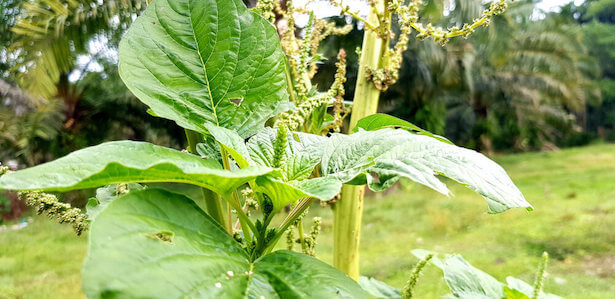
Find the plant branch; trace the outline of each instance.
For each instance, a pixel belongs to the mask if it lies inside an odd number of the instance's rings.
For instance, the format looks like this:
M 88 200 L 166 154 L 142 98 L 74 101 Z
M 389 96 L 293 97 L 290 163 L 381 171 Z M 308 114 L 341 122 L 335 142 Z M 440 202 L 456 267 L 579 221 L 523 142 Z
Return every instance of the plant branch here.
M 314 199 L 312 198 L 304 198 L 299 200 L 295 206 L 289 213 L 278 227 L 276 234 L 269 243 L 266 248 L 264 252 L 265 254 L 270 252 L 277 243 L 289 226 L 293 224 L 303 213 L 310 205 Z
M 357 12 L 350 11 L 349 6 L 344 6 L 341 0 L 339 2 L 335 0 L 329 0 L 332 5 L 337 7 L 341 9 L 341 14 L 346 14 L 351 16 L 358 21 L 360 21 L 364 23 L 366 27 L 373 31 L 377 30 L 378 26 L 373 24 L 366 19 L 360 16 L 359 16 Z
M 228 231 L 229 230 L 226 226 L 226 223 L 223 210 L 221 203 L 220 197 L 214 192 L 210 190 L 205 188 L 201 188 L 201 192 L 206 208 L 208 214 Z M 187 138 L 188 146 L 188 151 L 193 154 L 196 154 L 196 147 L 198 143 L 202 141 L 202 137 L 200 133 L 190 130 L 186 129 L 185 132 Z

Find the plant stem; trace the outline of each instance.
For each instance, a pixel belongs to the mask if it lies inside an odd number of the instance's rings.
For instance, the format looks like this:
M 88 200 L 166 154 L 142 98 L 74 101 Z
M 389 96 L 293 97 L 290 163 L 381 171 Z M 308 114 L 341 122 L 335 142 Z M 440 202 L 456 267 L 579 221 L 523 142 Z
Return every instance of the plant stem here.
M 266 254 L 270 252 L 273 248 L 277 242 L 283 235 L 286 230 L 297 220 L 310 205 L 314 199 L 312 198 L 304 198 L 300 199 L 278 227 L 276 235 L 272 239 L 267 245 L 263 253 Z
M 297 221 L 297 225 L 299 236 L 300 241 L 302 250 L 303 253 L 307 253 L 307 245 L 305 241 L 303 229 L 303 225 L 302 220 L 298 220 L 300 221 Z
M 231 204 L 233 204 L 237 207 L 236 209 L 237 213 L 240 213 L 241 208 L 236 190 L 233 190 L 232 194 L 232 198 L 227 198 L 227 206 L 228 226 L 228 230 L 231 235 L 233 235 L 232 216 L 231 208 Z M 228 157 L 229 155 L 224 146 L 220 145 L 220 149 L 224 168 L 230 171 L 230 162 Z M 241 218 L 239 218 L 242 225 L 242 229 L 246 228 L 245 224 Z
M 341 198 L 334 206 L 334 252 L 333 265 L 355 280 L 359 279 L 359 250 L 361 223 L 363 208 L 364 186 L 356 186 L 344 185 L 342 189 Z M 353 110 L 350 121 L 349 131 L 350 133 L 360 119 L 377 112 L 380 91 L 368 79 L 367 70 L 381 67 L 383 51 L 388 47 L 387 40 L 381 39 L 375 30 L 365 29 L 358 74 L 353 103 Z M 378 24 L 378 11 L 385 12 L 384 0 L 377 0 L 371 7 L 368 17 L 368 21 L 373 24 Z M 391 14 L 385 14 L 389 19 Z
M 205 188 L 201 188 L 201 192 L 203 197 L 208 214 L 228 231 L 220 198 L 216 193 L 210 190 Z M 190 153 L 196 154 L 196 147 L 199 142 L 202 141 L 202 136 L 197 132 L 190 130 L 185 130 L 188 143 L 188 149 Z

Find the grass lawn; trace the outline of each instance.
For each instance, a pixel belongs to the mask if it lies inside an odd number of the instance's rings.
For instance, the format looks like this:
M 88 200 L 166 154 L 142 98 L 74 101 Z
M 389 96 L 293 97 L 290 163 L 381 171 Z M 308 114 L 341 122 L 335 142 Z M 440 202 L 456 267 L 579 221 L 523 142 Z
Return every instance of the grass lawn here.
M 531 283 L 542 252 L 547 250 L 552 257 L 545 286 L 546 291 L 570 298 L 615 298 L 615 145 L 595 145 L 547 153 L 529 153 L 496 157 L 535 208 L 533 212 L 514 210 L 498 215 L 486 214 L 486 203 L 477 195 L 459 185 L 449 184 L 455 196 L 450 199 L 426 188 L 406 182 L 400 184 L 397 190 L 385 195 L 375 195 L 366 199 L 362 240 L 362 273 L 401 288 L 407 278 L 409 270 L 416 261 L 409 251 L 419 248 L 445 253 L 460 253 L 471 263 L 502 281 L 510 274 Z M 86 237 L 74 237 L 70 227 L 58 225 L 36 216 L 34 222 L 23 230 L 0 232 L 0 298 L 80 298 L 80 268 L 86 252 Z M 438 298 L 448 292 L 439 272 L 435 267 L 429 265 L 417 287 L 417 298 Z M 318 258 L 331 262 L 331 213 L 329 209 L 316 206 L 311 209 L 311 215 L 323 216 L 323 229 L 317 250 Z

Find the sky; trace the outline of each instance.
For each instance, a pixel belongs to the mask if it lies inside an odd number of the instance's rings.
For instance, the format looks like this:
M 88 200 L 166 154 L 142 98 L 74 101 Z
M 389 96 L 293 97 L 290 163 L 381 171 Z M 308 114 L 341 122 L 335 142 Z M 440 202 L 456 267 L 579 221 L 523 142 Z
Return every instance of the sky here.
M 314 11 L 316 16 L 320 18 L 327 17 L 339 14 L 339 9 L 329 4 L 329 1 L 315 1 L 308 6 Z M 552 11 L 558 11 L 561 6 L 573 2 L 578 5 L 584 1 L 582 0 L 542 0 L 537 6 L 538 8 L 549 12 Z M 368 12 L 367 0 L 336 0 L 338 3 L 341 2 L 346 6 L 350 6 L 352 11 L 358 11 L 361 16 L 366 16 Z M 301 26 L 303 22 L 307 23 L 307 17 L 303 17 L 298 19 L 298 25 Z M 301 6 L 310 0 L 296 0 L 295 4 Z M 488 3 L 492 1 L 484 1 Z
M 575 2 L 575 5 L 579 5 L 585 1 L 581 0 L 574 0 L 576 1 L 568 0 L 543 0 L 540 4 L 536 5 L 541 9 L 542 9 L 546 11 L 558 11 L 559 7 L 563 5 L 565 5 L 571 2 Z

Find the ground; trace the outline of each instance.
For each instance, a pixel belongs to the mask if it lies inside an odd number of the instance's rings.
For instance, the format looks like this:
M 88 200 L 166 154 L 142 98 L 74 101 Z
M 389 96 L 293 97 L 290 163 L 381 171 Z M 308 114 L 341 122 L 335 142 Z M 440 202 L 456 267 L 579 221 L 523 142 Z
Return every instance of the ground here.
M 513 210 L 497 215 L 486 214 L 486 203 L 477 195 L 459 185 L 449 182 L 455 197 L 447 198 L 426 188 L 406 182 L 400 185 L 398 189 L 386 195 L 373 195 L 366 199 L 362 240 L 361 263 L 362 274 L 374 277 L 397 287 L 403 285 L 413 264 L 417 261 L 410 253 L 411 249 L 420 248 L 445 253 L 460 253 L 471 263 L 502 281 L 508 276 L 514 276 L 531 283 L 542 252 L 547 251 L 552 255 L 545 287 L 546 291 L 570 298 L 612 298 L 615 292 L 615 145 L 596 145 L 588 147 L 568 149 L 557 152 L 521 154 L 494 157 L 508 172 L 529 201 L 534 205 L 536 211 Z M 81 298 L 80 285 L 80 267 L 86 253 L 87 237 L 75 237 L 69 227 L 56 224 L 36 216 L 34 222 L 22 230 L 0 232 L 0 298 Z M 432 266 L 427 268 L 417 287 L 417 298 L 438 298 L 448 292 L 438 270 Z M 310 216 L 319 215 L 323 217 L 323 231 L 318 241 L 317 256 L 327 262 L 331 261 L 331 213 L 329 209 L 314 206 Z

